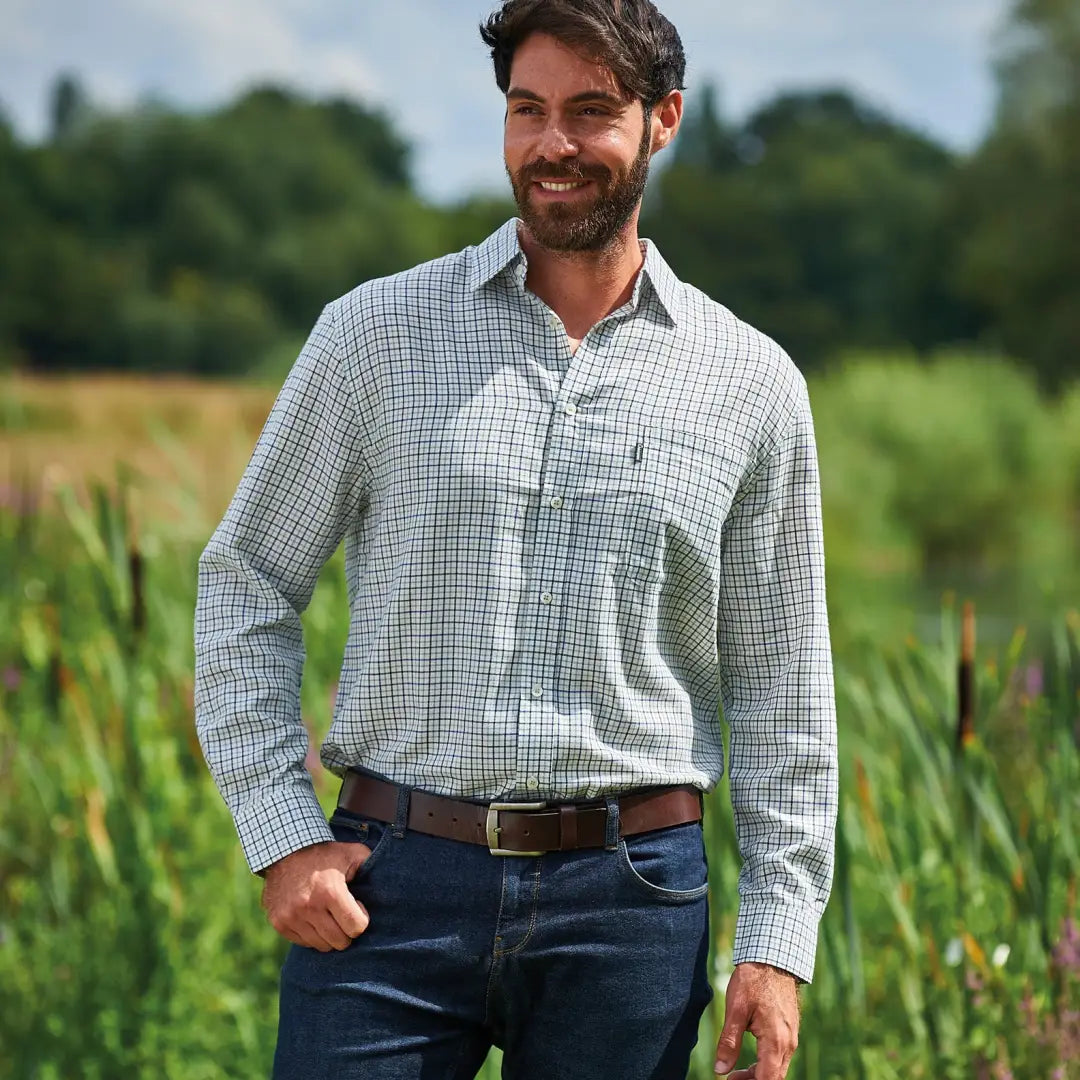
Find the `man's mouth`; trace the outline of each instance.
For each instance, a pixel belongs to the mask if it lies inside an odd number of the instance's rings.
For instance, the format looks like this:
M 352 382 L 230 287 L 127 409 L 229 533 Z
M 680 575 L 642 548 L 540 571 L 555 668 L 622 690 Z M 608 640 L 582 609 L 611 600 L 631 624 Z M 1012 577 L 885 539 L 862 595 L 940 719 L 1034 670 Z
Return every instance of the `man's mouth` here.
M 538 181 L 539 186 L 546 191 L 559 192 L 569 191 L 586 186 L 589 181 L 558 182 L 552 181 Z

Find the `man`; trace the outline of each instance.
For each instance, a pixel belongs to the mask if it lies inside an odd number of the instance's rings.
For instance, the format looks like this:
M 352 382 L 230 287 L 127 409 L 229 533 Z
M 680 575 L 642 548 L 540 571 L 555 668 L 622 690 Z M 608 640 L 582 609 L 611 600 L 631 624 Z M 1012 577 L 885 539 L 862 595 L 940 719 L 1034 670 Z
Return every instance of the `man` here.
M 506 103 L 505 162 L 521 214 L 478 246 L 360 288 L 327 306 L 278 397 L 232 503 L 201 557 L 196 621 L 198 729 L 209 765 L 233 813 L 251 869 L 265 875 L 264 904 L 273 927 L 294 943 L 283 967 L 275 1077 L 472 1078 L 495 1041 L 511 1080 L 673 1080 L 684 1077 L 708 990 L 708 914 L 699 799 L 723 771 L 720 701 L 731 726 L 731 785 L 743 863 L 735 953 L 716 1071 L 731 1073 L 746 1029 L 757 1035 L 758 1064 L 731 1077 L 780 1080 L 798 1041 L 797 982 L 811 979 L 819 918 L 830 891 L 836 799 L 835 731 L 814 438 L 804 381 L 778 346 L 678 279 L 636 228 L 650 158 L 675 138 L 682 114 L 683 50 L 675 29 L 647 0 L 507 0 L 482 29 Z M 304 652 L 300 624 L 319 572 L 344 537 L 351 628 L 323 764 L 344 778 L 338 809 L 327 824 L 304 768 L 306 741 L 297 703 Z

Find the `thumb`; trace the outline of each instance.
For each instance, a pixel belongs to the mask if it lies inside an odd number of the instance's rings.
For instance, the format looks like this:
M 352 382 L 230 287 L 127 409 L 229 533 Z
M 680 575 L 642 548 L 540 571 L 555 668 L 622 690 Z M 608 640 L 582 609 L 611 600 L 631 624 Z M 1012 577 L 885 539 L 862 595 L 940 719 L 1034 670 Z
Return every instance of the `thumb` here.
M 346 881 L 351 881 L 360 867 L 367 861 L 371 854 L 371 850 L 367 845 L 360 843 L 349 843 L 341 845 L 348 849 L 348 856 L 342 869 L 343 874 Z
M 733 1070 L 738 1060 L 741 1049 L 743 1035 L 746 1028 L 747 1017 L 741 1003 L 729 997 L 726 1002 L 725 1011 L 725 1022 L 718 1042 L 715 1069 L 716 1074 L 726 1074 Z

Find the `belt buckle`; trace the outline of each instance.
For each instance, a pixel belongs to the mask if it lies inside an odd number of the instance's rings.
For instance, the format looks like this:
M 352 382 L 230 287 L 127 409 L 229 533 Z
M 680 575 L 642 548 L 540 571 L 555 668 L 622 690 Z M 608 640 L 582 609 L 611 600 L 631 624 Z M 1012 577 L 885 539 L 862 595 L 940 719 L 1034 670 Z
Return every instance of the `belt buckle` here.
M 486 827 L 486 837 L 490 853 L 499 856 L 520 856 L 527 857 L 544 855 L 545 851 L 519 851 L 506 849 L 498 847 L 498 835 L 501 831 L 498 821 L 499 811 L 546 810 L 548 804 L 544 802 L 491 802 L 487 808 Z

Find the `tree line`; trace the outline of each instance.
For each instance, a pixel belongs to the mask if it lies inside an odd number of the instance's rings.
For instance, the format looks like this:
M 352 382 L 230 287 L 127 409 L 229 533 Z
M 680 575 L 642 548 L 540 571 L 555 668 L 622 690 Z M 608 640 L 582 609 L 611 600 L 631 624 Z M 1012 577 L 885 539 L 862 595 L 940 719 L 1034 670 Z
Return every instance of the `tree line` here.
M 1080 341 L 1080 36 L 1074 0 L 1018 0 L 998 61 L 999 103 L 992 129 L 974 153 L 960 155 L 842 90 L 781 94 L 738 123 L 727 118 L 710 86 L 691 96 L 675 152 L 650 182 L 642 224 L 680 275 L 777 339 L 806 371 L 845 353 L 873 349 L 927 353 L 957 345 L 1010 355 L 1034 369 L 1043 385 L 1054 388 L 1074 376 Z M 315 101 L 280 86 L 254 88 L 218 110 L 196 116 L 155 104 L 108 115 L 93 109 L 75 79 L 65 75 L 52 87 L 50 135 L 39 144 L 26 143 L 0 116 L 0 361 L 32 370 L 120 369 L 230 374 L 275 367 L 307 332 L 323 304 L 359 283 L 478 241 L 515 211 L 509 199 L 473 198 L 449 207 L 431 205 L 418 195 L 410 173 L 410 148 L 385 114 L 342 98 Z

